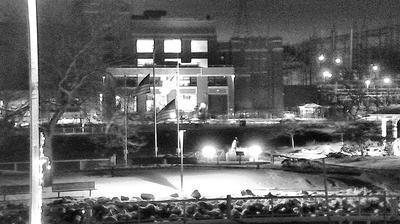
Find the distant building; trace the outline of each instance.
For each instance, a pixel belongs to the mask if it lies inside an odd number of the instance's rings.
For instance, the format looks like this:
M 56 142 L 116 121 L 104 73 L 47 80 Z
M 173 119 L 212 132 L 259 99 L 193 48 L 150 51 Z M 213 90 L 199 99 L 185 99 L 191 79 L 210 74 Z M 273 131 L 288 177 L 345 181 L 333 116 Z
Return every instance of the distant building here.
M 284 67 L 285 99 L 285 106 L 293 106 L 293 95 L 288 93 L 289 89 L 297 89 L 304 93 L 307 89 L 312 90 L 314 97 L 312 101 L 309 97 L 304 97 L 304 101 L 298 100 L 298 104 L 307 103 L 317 103 L 321 105 L 330 105 L 333 107 L 338 108 L 355 97 L 365 95 L 385 104 L 396 104 L 400 102 L 400 92 L 398 87 L 400 83 L 400 65 L 394 61 L 400 60 L 400 25 L 389 25 L 368 30 L 366 26 L 361 26 L 353 25 L 353 30 L 348 29 L 348 33 L 338 34 L 334 26 L 331 30 L 331 35 L 324 37 L 318 37 L 314 36 L 304 42 L 290 47 L 292 52 L 288 53 L 293 57 L 285 58 Z M 390 99 L 386 99 L 389 93 L 390 91 Z M 363 108 L 368 106 L 362 105 Z M 285 97 L 291 95 L 291 97 Z
M 282 38 L 252 37 L 242 37 L 240 38 L 232 38 L 229 42 L 219 43 L 219 56 L 220 62 L 226 65 L 233 65 L 235 68 L 235 111 L 238 113 L 255 113 L 259 116 L 263 116 L 280 115 L 283 110 L 283 87 L 282 64 Z
M 385 75 L 396 73 L 400 71 L 400 66 L 389 62 L 390 58 L 389 51 L 398 50 L 400 46 L 400 25 L 390 25 L 368 30 L 365 26 L 358 26 L 354 25 L 352 31 L 349 28 L 348 33 L 338 34 L 334 26 L 331 30 L 331 35 L 327 37 L 313 37 L 306 41 L 296 46 L 297 49 L 308 48 L 310 54 L 308 55 L 311 65 L 312 85 L 326 81 L 323 75 L 324 70 L 329 70 L 337 79 L 358 79 L 381 78 Z M 374 69 L 373 66 L 378 66 L 378 70 Z

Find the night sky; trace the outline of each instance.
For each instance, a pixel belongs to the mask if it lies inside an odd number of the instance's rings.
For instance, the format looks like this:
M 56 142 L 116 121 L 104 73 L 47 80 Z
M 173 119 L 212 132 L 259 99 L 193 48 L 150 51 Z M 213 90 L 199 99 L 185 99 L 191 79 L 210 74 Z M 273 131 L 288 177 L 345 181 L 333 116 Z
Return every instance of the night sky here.
M 339 33 L 348 32 L 353 22 L 356 22 L 361 25 L 364 21 L 371 28 L 386 24 L 390 21 L 396 24 L 400 24 L 400 0 L 248 0 L 248 9 L 247 9 L 249 29 L 249 34 L 254 35 L 261 35 L 282 36 L 285 42 L 295 43 L 307 38 L 314 32 L 321 36 L 325 36 L 330 33 L 330 29 L 335 22 Z M 167 10 L 169 16 L 204 18 L 208 15 L 213 19 L 217 21 L 218 40 L 227 40 L 234 32 L 235 23 L 237 22 L 239 0 L 134 0 L 134 7 L 133 12 L 139 14 L 145 9 L 162 9 Z
M 282 36 L 285 43 L 295 43 L 308 38 L 314 33 L 320 36 L 326 36 L 330 34 L 330 30 L 335 23 L 339 33 L 348 32 L 353 22 L 357 22 L 360 25 L 364 23 L 370 28 L 385 25 L 392 21 L 392 23 L 400 25 L 400 0 L 247 0 L 248 28 L 250 35 L 261 35 Z M 234 33 L 235 25 L 238 21 L 239 10 L 239 0 L 123 0 L 126 2 L 130 2 L 132 6 L 131 11 L 135 14 L 142 14 L 144 10 L 166 10 L 169 17 L 191 17 L 204 19 L 208 15 L 216 22 L 218 35 L 218 39 L 224 41 L 228 40 Z M 37 0 L 38 4 L 59 2 L 71 0 Z M 26 0 L 7 0 L 12 2 L 12 4 L 26 4 Z M 6 0 L 0 0 L 0 5 Z M 120 1 L 118 0 L 104 0 L 107 1 Z

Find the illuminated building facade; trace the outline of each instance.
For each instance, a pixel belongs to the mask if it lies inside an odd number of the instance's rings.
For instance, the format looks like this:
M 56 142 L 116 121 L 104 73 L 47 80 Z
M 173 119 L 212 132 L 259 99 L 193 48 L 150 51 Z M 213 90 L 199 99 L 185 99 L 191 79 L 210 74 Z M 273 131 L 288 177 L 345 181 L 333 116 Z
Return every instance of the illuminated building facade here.
M 165 11 L 147 11 L 142 15 L 133 15 L 129 25 L 129 36 L 120 43 L 124 46 L 125 58 L 108 69 L 115 79 L 116 91 L 116 99 L 121 101 L 125 99 L 125 89 L 130 93 L 143 80 L 146 75 L 150 74 L 152 85 L 153 81 L 153 63 L 154 63 L 156 98 L 156 110 L 159 111 L 176 97 L 176 90 L 177 62 L 181 63 L 179 70 L 179 104 L 180 110 L 189 114 L 194 112 L 201 105 L 207 105 L 208 114 L 212 117 L 229 117 L 234 111 L 234 69 L 230 66 L 218 66 L 217 53 L 216 29 L 213 21 L 206 19 L 205 20 L 164 18 Z M 128 111 L 136 111 L 142 114 L 152 114 L 153 108 L 153 87 L 150 93 L 130 99 Z M 106 57 L 115 58 L 116 55 L 106 54 Z M 127 83 L 125 88 L 125 77 Z

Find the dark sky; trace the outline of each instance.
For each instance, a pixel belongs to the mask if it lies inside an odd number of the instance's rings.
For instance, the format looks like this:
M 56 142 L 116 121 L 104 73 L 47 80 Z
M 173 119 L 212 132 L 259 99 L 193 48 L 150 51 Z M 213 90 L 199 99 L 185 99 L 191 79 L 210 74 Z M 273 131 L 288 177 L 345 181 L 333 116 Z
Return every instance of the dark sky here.
M 338 29 L 339 33 L 346 32 L 350 29 L 352 23 L 356 22 L 361 25 L 364 21 L 371 28 L 386 24 L 391 21 L 396 24 L 400 24 L 400 0 L 247 0 L 247 8 L 249 33 L 252 35 L 261 35 L 282 36 L 285 42 L 289 42 L 294 43 L 307 38 L 314 32 L 319 35 L 326 36 L 331 28 L 334 23 Z M 161 9 L 166 10 L 169 16 L 204 18 L 208 15 L 213 19 L 217 21 L 218 40 L 227 40 L 233 33 L 238 19 L 239 0 L 133 0 L 134 12 L 139 14 L 146 9 Z
M 320 36 L 325 36 L 329 34 L 334 23 L 340 33 L 349 32 L 352 23 L 356 22 L 360 25 L 364 23 L 370 28 L 381 26 L 387 24 L 391 21 L 395 24 L 400 24 L 400 0 L 247 0 L 247 13 L 248 17 L 247 22 L 250 35 L 260 35 L 281 36 L 285 42 L 295 43 L 308 38 L 314 33 Z M 218 40 L 228 40 L 234 32 L 239 16 L 239 0 L 123 0 L 132 4 L 132 13 L 141 14 L 145 10 L 166 10 L 169 17 L 185 17 L 204 18 L 208 15 L 216 21 L 218 36 Z M 38 4 L 45 2 L 52 4 L 59 2 L 72 0 L 37 0 Z M 7 0 L 13 2 L 10 4 L 26 4 L 26 0 Z M 3 4 L 4 0 L 0 0 L 0 8 Z M 119 0 L 104 0 L 107 1 L 121 1 Z M 92 0 L 96 2 L 100 0 Z

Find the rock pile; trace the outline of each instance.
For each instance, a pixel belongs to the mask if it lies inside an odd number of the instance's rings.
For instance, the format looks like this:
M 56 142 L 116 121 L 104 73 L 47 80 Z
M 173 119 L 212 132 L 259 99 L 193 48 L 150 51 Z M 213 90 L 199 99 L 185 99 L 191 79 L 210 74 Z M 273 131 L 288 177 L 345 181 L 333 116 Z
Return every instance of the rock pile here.
M 187 201 L 184 203 L 180 201 L 174 201 L 154 202 L 143 200 L 135 197 L 128 200 L 126 197 L 105 198 L 107 197 L 79 199 L 67 197 L 55 200 L 43 206 L 43 223 L 49 224 L 68 223 L 78 224 L 89 223 L 114 223 L 123 221 L 127 222 L 144 221 L 158 221 L 167 220 L 174 221 L 179 220 L 185 217 L 189 219 L 222 219 L 230 216 L 234 218 L 264 217 L 275 216 L 322 216 L 328 213 L 331 215 L 348 216 L 361 214 L 376 215 L 381 215 L 386 214 L 398 216 L 400 212 L 400 202 L 395 198 L 386 198 L 386 203 L 383 197 L 364 192 L 360 197 L 337 197 L 331 198 L 327 204 L 323 197 L 313 197 L 308 193 L 304 193 L 300 196 L 291 198 L 282 198 L 269 194 L 266 198 L 260 199 L 245 198 L 232 200 L 230 213 L 228 214 L 228 206 L 225 200 L 220 201 L 214 200 L 197 199 L 194 201 Z M 24 223 L 27 219 L 27 212 L 10 215 L 0 212 L 0 223 Z M 192 196 L 196 199 L 200 194 L 199 192 Z M 248 196 L 249 192 L 243 191 Z

